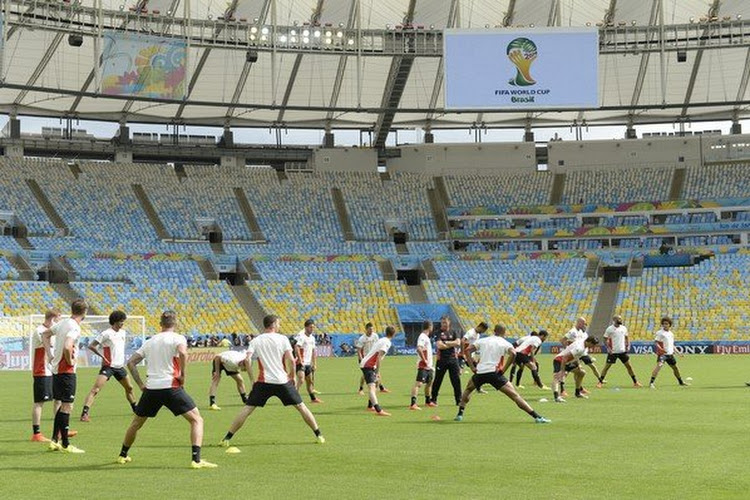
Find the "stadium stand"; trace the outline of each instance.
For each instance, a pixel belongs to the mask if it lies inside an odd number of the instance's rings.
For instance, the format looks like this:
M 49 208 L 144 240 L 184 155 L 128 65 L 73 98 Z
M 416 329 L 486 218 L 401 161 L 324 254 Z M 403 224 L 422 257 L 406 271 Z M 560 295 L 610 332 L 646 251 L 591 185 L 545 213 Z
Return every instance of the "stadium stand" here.
M 483 175 L 446 175 L 445 179 L 451 205 L 465 207 L 487 205 L 511 206 L 532 205 L 541 205 L 549 202 L 552 187 L 553 175 L 546 172 L 500 174 L 491 176 Z
M 0 162 L 0 168 L 3 172 L 0 176 L 0 209 L 13 211 L 27 227 L 31 234 L 54 234 L 55 230 L 54 226 L 37 202 L 30 190 L 26 185 L 26 179 L 34 177 L 39 171 L 37 167 L 41 168 L 48 163 L 30 159 L 20 161 L 1 157 Z
M 748 179 L 750 179 L 750 164 L 746 163 L 711 165 L 688 168 L 683 197 L 689 199 L 734 198 L 746 197 L 750 195 L 748 185 Z
M 562 202 L 568 204 L 582 203 L 616 203 L 626 201 L 668 200 L 671 181 L 674 169 L 670 168 L 651 169 L 647 168 L 631 169 L 572 171 L 567 173 L 563 195 Z
M 19 316 L 43 313 L 48 307 L 55 307 L 65 310 L 65 302 L 52 288 L 48 283 L 44 282 L 18 281 L 0 281 L 0 295 L 3 299 L 0 302 L 0 313 L 4 316 Z

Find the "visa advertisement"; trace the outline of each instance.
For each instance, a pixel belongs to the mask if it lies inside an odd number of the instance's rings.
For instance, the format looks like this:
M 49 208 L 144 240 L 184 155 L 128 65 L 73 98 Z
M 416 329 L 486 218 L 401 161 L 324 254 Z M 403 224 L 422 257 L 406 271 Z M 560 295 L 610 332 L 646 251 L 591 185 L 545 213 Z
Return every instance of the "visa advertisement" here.
M 490 30 L 446 29 L 444 35 L 445 109 L 503 110 L 546 109 L 582 109 L 599 107 L 598 84 L 598 31 L 594 28 L 534 28 L 523 30 L 498 29 Z

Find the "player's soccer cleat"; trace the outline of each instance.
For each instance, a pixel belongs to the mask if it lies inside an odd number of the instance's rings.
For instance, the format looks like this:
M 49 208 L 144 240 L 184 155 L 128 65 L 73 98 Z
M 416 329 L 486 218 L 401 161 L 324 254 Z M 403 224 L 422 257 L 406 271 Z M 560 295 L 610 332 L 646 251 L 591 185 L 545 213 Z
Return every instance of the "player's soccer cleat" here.
M 566 400 L 562 397 L 558 397 L 554 399 L 555 404 L 556 403 L 566 403 Z
M 679 385 L 683 387 L 688 387 L 692 385 L 688 382 L 683 382 L 679 384 Z
M 324 436 L 320 435 L 316 437 L 316 440 L 318 444 L 325 444 L 326 440 L 325 440 Z
M 210 405 L 209 409 L 215 411 L 221 411 L 221 407 L 220 407 L 214 403 L 215 404 Z
M 535 423 L 540 424 L 552 423 L 550 422 L 552 421 L 542 416 L 540 416 L 535 418 Z
M 391 391 L 387 388 L 383 387 L 385 388 L 380 389 L 380 392 L 383 393 L 390 393 Z
M 315 394 L 323 394 L 319 391 L 314 389 L 312 392 Z
M 194 469 L 213 468 L 217 468 L 218 466 L 219 465 L 203 460 L 199 461 L 201 462 L 196 462 L 192 461 L 191 464 L 191 468 Z
M 40 433 L 41 434 L 32 434 L 31 441 L 34 442 L 49 442 L 50 440 L 44 436 Z
M 120 456 L 118 456 L 116 462 L 117 464 L 124 465 L 128 463 L 132 462 L 132 458 L 129 456 L 124 457 Z
M 551 390 L 549 386 L 544 385 L 539 389 L 547 391 Z
M 587 394 L 579 393 L 581 394 L 576 394 L 575 397 L 579 399 L 589 399 L 589 396 L 585 395 Z
M 478 389 L 477 392 L 479 394 L 488 394 L 488 392 L 483 389 Z
M 223 447 L 226 448 L 230 447 L 230 441 L 222 439 L 218 444 L 219 447 Z
M 363 391 L 364 390 L 359 389 L 361 390 L 358 390 L 357 395 L 362 396 L 364 396 L 365 395 Z
M 435 402 L 430 402 L 429 404 L 428 402 L 426 406 L 431 407 L 436 407 L 439 405 Z
M 634 388 L 641 388 L 642 386 L 643 385 L 639 382 L 635 382 L 633 385 Z
M 419 405 L 414 404 L 409 406 L 408 409 L 412 411 L 421 411 L 421 407 L 417 406 Z
M 567 397 L 570 395 L 566 392 L 568 391 L 563 391 L 559 394 L 563 397 Z
M 321 404 L 325 403 L 323 401 L 319 399 L 314 399 L 316 400 L 311 400 L 311 404 Z
M 524 389 L 527 388 L 523 385 L 520 385 L 520 384 L 515 387 L 518 389 Z
M 366 411 L 371 412 L 376 412 L 375 408 L 373 407 L 368 407 L 366 410 Z
M 456 415 L 453 420 L 459 422 L 463 420 L 463 415 Z
M 69 438 L 73 438 L 73 437 L 77 436 L 78 432 L 79 431 L 73 430 L 69 430 L 68 432 L 68 436 Z
M 47 449 L 52 452 L 56 451 L 60 451 L 60 450 L 62 447 L 59 443 L 52 441 L 50 441 Z
M 67 445 L 69 446 L 65 447 L 60 446 L 60 451 L 64 453 L 77 454 L 83 454 L 86 452 L 85 451 L 76 447 L 72 445 Z
M 649 386 L 650 389 L 656 389 L 656 387 L 654 383 L 650 383 Z
M 591 393 L 586 389 L 582 387 L 581 386 L 581 391 L 580 389 L 581 394 L 587 395 Z
M 599 382 L 596 384 L 596 388 L 601 389 L 603 387 L 603 383 L 602 382 Z
M 230 454 L 237 454 L 241 453 L 241 450 L 238 448 L 233 446 L 229 446 L 225 451 L 225 453 Z
M 383 417 L 389 417 L 392 415 L 384 410 L 379 411 L 381 412 L 375 412 L 375 415 Z
M 82 414 L 80 418 L 80 421 L 83 422 L 90 422 L 90 418 L 89 414 Z

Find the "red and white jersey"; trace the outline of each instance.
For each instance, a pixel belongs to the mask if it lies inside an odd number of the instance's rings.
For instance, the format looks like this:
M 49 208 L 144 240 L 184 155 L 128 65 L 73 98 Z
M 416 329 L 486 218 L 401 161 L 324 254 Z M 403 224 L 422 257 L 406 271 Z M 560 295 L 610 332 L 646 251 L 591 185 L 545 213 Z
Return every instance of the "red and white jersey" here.
M 524 342 L 531 337 L 531 335 L 527 335 L 518 339 L 514 342 L 514 346 L 519 346 Z
M 526 355 L 532 355 L 538 347 L 542 345 L 543 341 L 539 336 L 526 336 L 522 342 L 515 348 L 515 352 Z
M 587 331 L 583 330 L 579 330 L 575 326 L 569 330 L 565 335 L 565 337 L 569 342 L 573 342 L 579 340 L 585 341 L 588 337 Z
M 76 360 L 78 349 L 78 342 L 81 332 L 79 323 L 70 317 L 59 322 L 50 328 L 53 333 L 54 341 L 53 358 L 50 363 L 53 374 L 64 374 L 76 372 Z M 70 364 L 64 359 L 63 352 L 65 347 L 66 339 L 72 339 L 73 343 L 72 364 Z
M 421 370 L 429 369 L 433 369 L 433 350 L 429 335 L 423 332 L 419 336 L 417 340 L 418 357 L 417 368 Z M 425 352 L 424 357 L 419 353 L 420 349 Z
M 187 345 L 186 337 L 174 332 L 169 331 L 156 334 L 147 341 L 135 352 L 143 357 L 147 365 L 147 373 L 146 388 L 155 390 L 159 389 L 180 388 L 178 378 L 181 374 L 178 349 L 180 345 Z
M 377 364 L 378 358 L 378 353 L 382 352 L 384 357 L 390 349 L 392 344 L 391 340 L 386 337 L 377 340 L 363 358 L 360 363 L 360 368 L 370 368 L 374 369 L 378 368 Z
M 107 359 L 102 359 L 102 366 L 110 366 L 113 368 L 123 368 L 126 362 L 125 355 L 126 330 L 122 329 L 115 331 L 110 327 L 99 334 L 96 340 L 98 344 L 102 346 L 103 353 Z M 109 363 L 105 360 L 110 359 Z
M 258 377 L 257 381 L 270 384 L 286 384 L 291 380 L 285 369 L 284 362 L 284 356 L 286 352 L 292 353 L 291 343 L 286 336 L 276 333 L 263 333 L 251 341 L 248 350 L 254 360 L 258 361 Z
M 240 372 L 240 365 L 247 357 L 247 351 L 244 350 L 238 351 L 229 350 L 222 353 L 220 355 L 221 362 L 224 367 L 226 371 L 233 372 Z
M 44 348 L 42 334 L 48 329 L 43 325 L 39 325 L 32 336 L 32 354 L 33 358 L 32 367 L 32 372 L 34 377 L 52 376 L 52 372 L 46 358 L 46 353 Z M 55 339 L 53 335 L 50 339 L 52 350 L 54 353 Z
M 480 337 L 480 334 L 473 328 L 469 330 L 464 334 L 463 339 L 468 345 L 473 346 Z
M 379 339 L 379 335 L 373 332 L 373 333 L 369 335 L 363 334 L 355 341 L 355 347 L 362 350 L 363 356 L 369 353 L 372 348 Z
M 479 360 L 476 366 L 477 374 L 491 373 L 500 371 L 504 365 L 504 360 L 505 356 L 508 352 L 513 351 L 513 346 L 508 341 L 501 337 L 493 335 L 492 336 L 484 337 L 476 341 L 474 345 L 479 355 Z
M 662 354 L 669 355 L 674 355 L 674 335 L 672 331 L 668 330 L 661 329 L 655 333 L 655 341 L 662 343 L 664 350 Z
M 570 344 L 557 355 L 554 359 L 558 361 L 562 361 L 566 357 L 569 355 L 573 357 L 569 362 L 575 361 L 586 355 L 588 350 L 585 345 L 583 340 L 577 340 Z
M 315 342 L 315 338 L 312 334 L 308 336 L 303 332 L 300 337 L 297 341 L 297 344 L 302 352 L 302 359 L 298 361 L 303 365 L 311 365 L 312 359 L 316 344 Z
M 627 349 L 627 344 L 628 330 L 624 325 L 617 326 L 611 325 L 605 330 L 604 337 L 611 343 L 610 352 L 614 354 L 625 353 Z

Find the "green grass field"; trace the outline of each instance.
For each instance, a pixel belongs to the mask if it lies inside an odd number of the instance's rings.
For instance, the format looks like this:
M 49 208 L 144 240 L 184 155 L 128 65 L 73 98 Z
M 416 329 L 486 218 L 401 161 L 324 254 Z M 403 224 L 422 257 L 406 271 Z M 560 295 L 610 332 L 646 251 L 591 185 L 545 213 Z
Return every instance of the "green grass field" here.
M 613 366 L 606 389 L 593 389 L 590 401 L 571 399 L 565 406 L 537 401 L 551 394 L 533 388 L 521 391 L 538 411 L 552 420 L 551 425 L 537 425 L 499 392 L 474 396 L 463 423 L 454 422 L 448 380 L 444 383 L 440 407 L 434 411 L 408 412 L 409 391 L 415 372 L 413 358 L 386 357 L 383 367 L 384 381 L 393 393 L 381 395 L 382 406 L 393 413 L 392 418 L 378 418 L 364 411 L 366 399 L 355 394 L 359 373 L 353 359 L 321 359 L 316 381 L 325 404 L 312 407 L 328 443 L 320 446 L 294 409 L 285 409 L 276 401 L 254 413 L 233 441 L 243 453 L 229 456 L 216 446 L 241 404 L 231 380 L 224 379 L 218 393 L 223 412 L 207 411 L 208 365 L 190 365 L 186 390 L 195 398 L 205 418 L 204 458 L 221 466 L 214 470 L 191 470 L 188 424 L 165 410 L 146 424 L 130 453 L 134 462 L 125 466 L 114 465 L 130 415 L 119 384 L 112 380 L 103 390 L 93 408 L 91 423 L 78 422 L 81 404 L 97 373 L 92 368 L 79 371 L 78 401 L 71 427 L 80 431 L 73 443 L 86 450 L 85 456 L 48 453 L 45 445 L 30 442 L 31 377 L 29 373 L 0 372 L 0 498 L 206 498 L 683 498 L 749 498 L 750 435 L 750 358 L 739 356 L 693 356 L 678 359 L 684 376 L 694 378 L 692 387 L 680 388 L 666 365 L 659 377 L 657 390 L 633 389 L 623 367 Z M 654 357 L 634 356 L 636 370 L 643 382 L 647 382 Z M 43 433 L 51 434 L 51 406 L 44 410 Z M 549 385 L 551 358 L 543 356 L 542 376 Z M 443 420 L 430 420 L 435 413 Z

